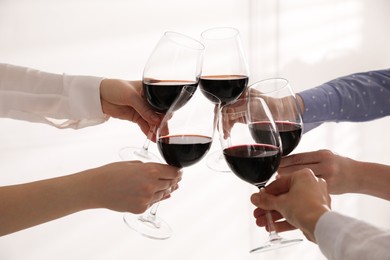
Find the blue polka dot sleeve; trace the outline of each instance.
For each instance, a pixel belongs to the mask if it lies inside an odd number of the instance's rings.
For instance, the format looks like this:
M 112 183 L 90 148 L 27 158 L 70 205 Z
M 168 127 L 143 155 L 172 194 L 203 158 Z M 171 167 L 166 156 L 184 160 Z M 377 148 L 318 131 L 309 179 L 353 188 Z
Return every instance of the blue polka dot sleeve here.
M 298 93 L 303 99 L 305 110 L 303 114 L 303 122 L 309 126 L 307 130 L 324 122 L 360 122 L 372 120 L 390 115 L 390 69 L 358 73 L 335 79 L 319 86 Z

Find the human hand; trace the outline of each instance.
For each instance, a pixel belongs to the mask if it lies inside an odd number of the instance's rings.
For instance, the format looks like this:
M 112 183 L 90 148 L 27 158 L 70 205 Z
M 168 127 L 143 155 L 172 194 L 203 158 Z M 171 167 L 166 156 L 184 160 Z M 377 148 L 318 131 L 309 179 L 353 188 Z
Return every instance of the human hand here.
M 142 81 L 128 81 L 113 79 L 103 79 L 100 86 L 101 101 L 103 113 L 115 118 L 127 120 L 138 124 L 144 134 L 146 135 L 151 127 L 160 124 L 161 119 L 147 103 L 143 97 Z M 152 140 L 154 140 L 154 136 Z
M 266 226 L 266 210 L 270 210 L 274 220 L 280 220 L 274 223 L 276 230 L 280 232 L 296 229 L 300 229 L 309 240 L 315 242 L 314 233 L 315 226 L 321 215 L 330 210 L 331 204 L 331 200 L 327 190 L 326 182 L 322 179 L 316 177 L 310 169 L 302 169 L 290 175 L 282 176 L 274 181 L 258 193 L 251 195 L 251 202 L 257 207 L 254 212 L 254 216 L 256 219 L 256 224 L 261 227 Z M 285 218 L 285 220 L 280 219 Z
M 87 171 L 89 173 L 91 186 L 90 190 L 92 194 L 91 199 L 92 204 L 97 208 L 106 208 L 117 211 L 124 212 L 129 212 L 137 214 L 142 213 L 154 203 L 170 197 L 170 193 L 178 188 L 178 183 L 181 179 L 183 173 L 180 169 L 165 164 L 153 163 L 143 163 L 139 161 L 129 161 L 125 162 L 117 162 Z
M 280 97 L 274 97 L 271 95 L 262 93 L 258 89 L 254 88 L 248 88 L 250 89 L 246 92 L 246 96 L 251 97 L 259 97 L 263 99 L 266 103 L 269 109 L 270 110 L 275 121 L 283 121 L 287 118 L 294 118 L 298 115 L 303 113 L 304 109 L 304 105 L 302 99 L 299 95 L 291 95 Z
M 350 192 L 354 189 L 351 187 L 356 181 L 353 175 L 354 170 L 352 168 L 354 164 L 353 160 L 346 157 L 339 156 L 328 150 L 320 150 L 318 151 L 295 154 L 282 158 L 278 171 L 278 175 L 285 175 L 293 173 L 300 169 L 309 168 L 314 172 L 316 176 L 325 179 L 328 185 L 328 189 L 331 194 L 340 194 Z

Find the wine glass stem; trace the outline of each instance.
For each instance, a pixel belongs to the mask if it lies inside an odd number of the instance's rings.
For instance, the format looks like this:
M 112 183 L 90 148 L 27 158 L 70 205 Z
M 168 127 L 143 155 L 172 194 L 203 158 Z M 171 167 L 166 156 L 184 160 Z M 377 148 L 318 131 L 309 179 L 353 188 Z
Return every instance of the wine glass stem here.
M 139 219 L 144 222 L 147 222 L 151 224 L 157 228 L 160 228 L 161 224 L 159 222 L 156 217 L 159 204 L 159 202 L 155 203 L 154 203 L 150 209 L 147 214 L 145 214 L 141 215 Z
M 269 239 L 271 243 L 275 242 L 279 242 L 281 239 L 281 238 L 276 231 L 272 217 L 271 213 L 270 211 L 266 211 L 266 215 L 267 223 L 269 231 Z
M 265 213 L 266 218 L 267 222 L 267 224 L 269 232 L 269 241 L 272 243 L 279 243 L 282 239 L 277 232 L 275 227 L 273 219 L 271 213 L 271 211 L 267 210 Z M 264 185 L 263 187 L 259 187 L 260 190 L 264 189 Z
M 151 140 L 154 133 L 156 129 L 156 126 L 152 126 L 154 127 L 150 128 L 149 133 L 148 131 L 147 137 L 142 147 L 142 148 L 145 152 L 148 151 L 149 143 L 150 145 L 150 140 Z

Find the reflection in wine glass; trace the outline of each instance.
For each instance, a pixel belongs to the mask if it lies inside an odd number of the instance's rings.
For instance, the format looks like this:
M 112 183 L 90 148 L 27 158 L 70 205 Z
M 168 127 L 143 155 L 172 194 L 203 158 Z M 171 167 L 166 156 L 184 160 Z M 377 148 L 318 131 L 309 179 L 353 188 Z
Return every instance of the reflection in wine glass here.
M 184 87 L 189 87 L 187 91 L 195 91 L 199 81 L 201 70 L 204 47 L 202 43 L 185 35 L 175 32 L 165 32 L 150 56 L 145 66 L 143 74 L 143 88 L 145 97 L 147 101 L 156 112 L 161 113 L 167 112 L 179 95 Z M 127 225 L 141 234 L 150 238 L 159 239 L 168 239 L 171 235 L 172 231 L 169 225 L 163 220 L 156 215 L 158 203 L 155 203 L 148 212 L 140 215 L 134 215 L 127 212 L 124 216 L 124 220 Z M 156 126 L 150 129 L 143 147 L 126 147 L 120 150 L 120 155 L 123 160 L 140 160 L 146 162 L 160 162 L 159 158 L 148 150 L 149 145 L 156 132 Z M 186 103 L 182 100 L 181 106 Z M 176 104 L 175 109 L 180 108 Z
M 225 105 L 220 109 L 218 126 L 219 130 L 220 139 L 225 159 L 230 168 L 236 176 L 260 189 L 264 187 L 277 170 L 282 156 L 282 141 L 271 113 L 264 99 L 257 97 L 241 98 L 233 103 Z M 271 214 L 268 210 L 267 213 L 267 218 L 269 230 L 269 239 L 265 244 L 250 251 L 252 253 L 274 249 L 294 244 L 303 240 L 297 239 L 290 240 L 280 237 L 275 230 Z M 261 130 L 253 131 L 253 125 L 261 125 Z
M 199 91 L 196 91 L 196 87 L 190 86 L 185 86 L 180 95 L 165 115 L 157 130 L 157 145 L 160 153 L 168 164 L 180 168 L 188 167 L 200 161 L 210 149 L 213 139 L 214 131 L 216 126 L 217 112 L 219 108 L 219 103 L 217 97 L 214 103 L 209 102 Z
M 249 69 L 245 57 L 238 29 L 227 27 L 217 27 L 203 31 L 201 35 L 201 41 L 205 47 L 205 51 L 202 71 L 202 75 L 200 79 L 199 86 L 209 100 L 214 101 L 207 93 L 211 93 L 220 100 L 222 104 L 230 103 L 239 98 L 246 89 L 249 79 Z M 226 164 L 221 151 L 219 150 L 210 154 L 207 159 L 207 165 L 210 169 L 221 172 L 229 172 L 230 170 Z

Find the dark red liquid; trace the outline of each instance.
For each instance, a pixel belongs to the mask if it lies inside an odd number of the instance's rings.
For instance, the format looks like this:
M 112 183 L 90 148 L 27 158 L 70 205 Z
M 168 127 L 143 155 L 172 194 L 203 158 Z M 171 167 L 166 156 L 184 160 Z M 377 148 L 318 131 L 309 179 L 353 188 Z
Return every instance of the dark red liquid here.
M 281 157 L 280 149 L 276 146 L 255 144 L 256 145 L 248 145 L 234 146 L 224 149 L 223 153 L 230 168 L 237 176 L 243 180 L 262 188 L 265 184 L 277 170 Z
M 211 137 L 196 135 L 175 135 L 173 136 L 168 136 L 160 138 L 157 141 L 158 148 L 165 160 L 169 165 L 175 166 L 180 168 L 190 166 L 196 163 L 201 160 L 208 151 L 212 143 L 212 139 Z
M 289 154 L 296 148 L 300 141 L 302 133 L 302 129 L 301 125 L 295 123 L 287 122 L 282 122 L 278 121 L 275 122 L 279 132 L 281 138 L 282 146 L 282 156 L 285 156 Z M 257 143 L 269 143 L 268 135 L 269 129 L 269 123 L 265 122 L 260 122 L 249 125 L 249 127 L 253 138 L 254 138 Z
M 211 101 L 215 103 L 215 97 L 207 94 L 208 92 L 214 95 L 219 98 L 222 103 L 229 103 L 239 98 L 246 88 L 248 83 L 248 77 L 240 75 L 213 75 L 211 76 L 202 76 L 199 83 L 200 88 L 207 98 Z
M 195 92 L 198 82 L 182 81 L 167 81 L 150 80 L 143 82 L 143 86 L 144 94 L 147 100 L 152 107 L 158 112 L 165 113 L 170 107 L 179 95 L 181 91 L 184 86 L 191 86 L 190 91 Z M 182 106 L 187 102 L 183 102 Z M 177 109 L 180 107 L 178 105 Z

